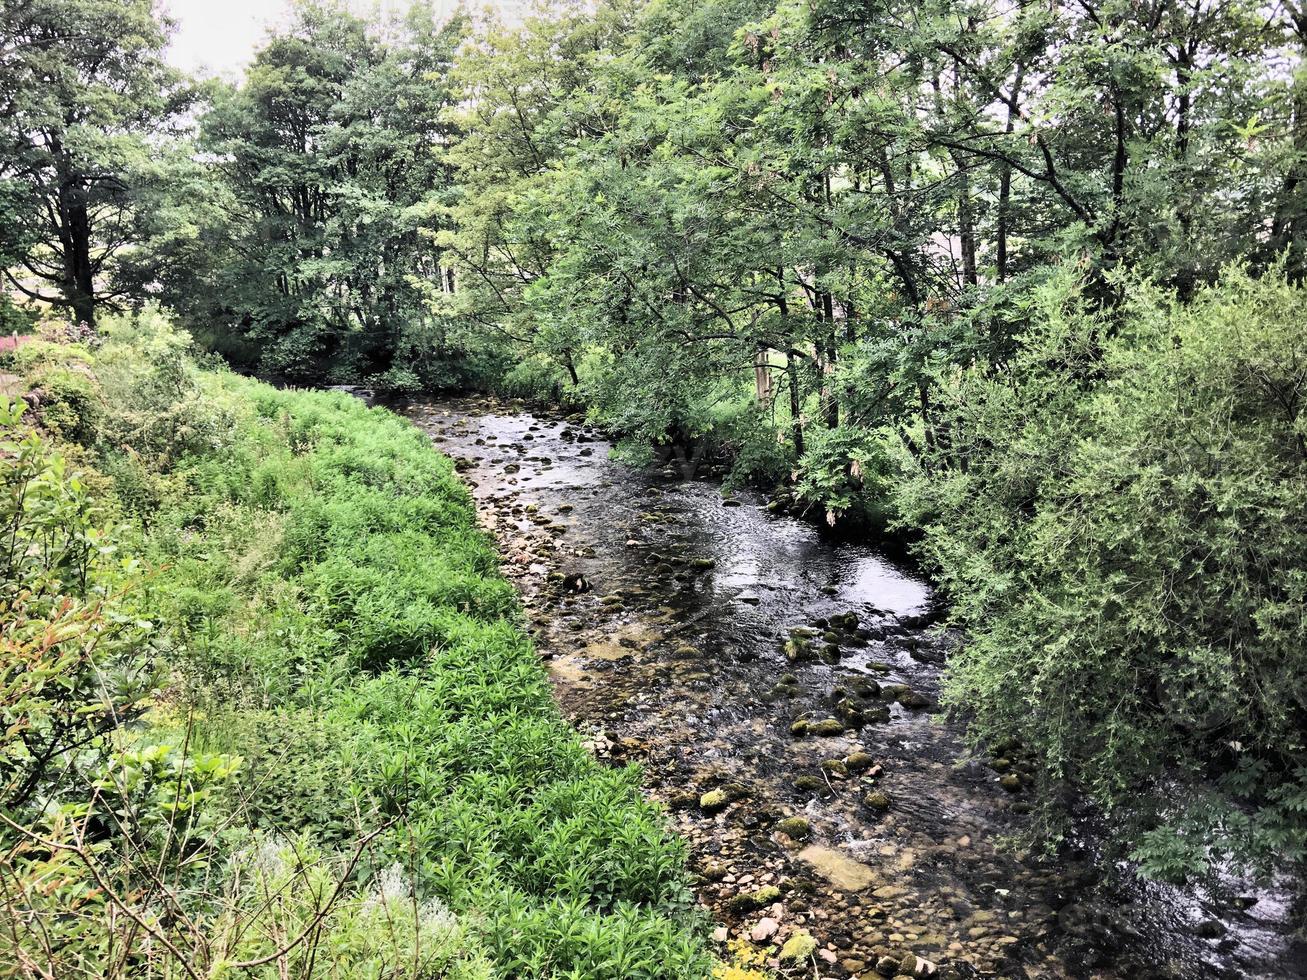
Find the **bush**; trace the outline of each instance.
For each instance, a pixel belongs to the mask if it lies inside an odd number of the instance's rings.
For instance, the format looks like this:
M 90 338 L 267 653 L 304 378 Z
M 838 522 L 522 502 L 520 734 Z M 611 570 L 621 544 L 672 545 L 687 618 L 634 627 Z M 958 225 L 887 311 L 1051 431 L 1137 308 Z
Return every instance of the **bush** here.
M 833 526 L 840 521 L 869 524 L 879 528 L 887 527 L 893 519 L 893 490 L 899 478 L 898 468 L 887 437 L 879 432 L 850 426 L 831 429 L 814 429 L 809 432 L 804 454 L 799 462 L 798 477 L 793 492 L 797 499 L 824 511 L 827 523 Z
M 1120 310 L 1092 313 L 1075 284 L 1064 279 L 1043 290 L 1039 317 L 1007 374 L 964 373 L 950 387 L 944 408 L 953 447 L 915 475 L 900 498 L 908 520 L 925 527 L 924 555 L 934 564 L 972 638 L 950 669 L 949 698 L 972 713 L 978 738 L 1022 743 L 1039 756 L 1046 785 L 1066 781 L 1099 801 L 1147 871 L 1174 877 L 1211 870 L 1230 855 L 1264 868 L 1270 860 L 1307 858 L 1307 384 L 1307 292 L 1272 273 L 1258 280 L 1235 268 L 1186 305 L 1156 288 L 1132 283 Z

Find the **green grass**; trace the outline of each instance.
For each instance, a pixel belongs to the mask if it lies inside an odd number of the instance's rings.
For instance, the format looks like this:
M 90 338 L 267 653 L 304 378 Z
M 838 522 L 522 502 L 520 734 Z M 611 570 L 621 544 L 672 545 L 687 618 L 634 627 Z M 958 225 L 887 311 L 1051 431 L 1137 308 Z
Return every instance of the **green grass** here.
M 363 895 L 384 868 L 401 866 L 421 899 L 439 899 L 455 910 L 500 977 L 702 977 L 710 969 L 687 883 L 684 846 L 640 792 L 638 770 L 605 768 L 592 759 L 556 708 L 547 679 L 524 631 L 515 593 L 499 574 L 496 556 L 449 461 L 406 421 L 338 393 L 283 391 L 221 371 L 196 369 L 181 352 L 180 385 L 142 386 L 162 325 L 146 327 L 125 326 L 92 360 L 102 389 L 100 434 L 83 445 L 130 525 L 124 539 L 150 570 L 134 598 L 160 625 L 170 678 L 148 730 L 131 735 L 136 742 L 189 739 L 195 751 L 240 756 L 241 768 L 224 788 L 224 805 L 242 832 L 306 841 L 330 853 L 384 825 L 358 865 L 351 886 Z M 154 431 L 140 420 L 167 417 L 179 398 L 191 400 L 186 424 L 204 435 L 175 452 L 126 433 Z

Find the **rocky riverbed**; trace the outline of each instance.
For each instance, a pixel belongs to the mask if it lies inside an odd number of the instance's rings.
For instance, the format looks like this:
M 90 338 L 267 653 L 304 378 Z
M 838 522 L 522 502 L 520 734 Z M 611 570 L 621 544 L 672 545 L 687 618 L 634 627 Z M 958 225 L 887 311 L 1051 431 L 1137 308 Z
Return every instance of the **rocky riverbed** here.
M 802 520 L 772 513 L 762 499 L 728 494 L 712 479 L 691 479 L 678 468 L 639 470 L 612 461 L 604 438 L 574 418 L 552 417 L 490 400 L 459 399 L 400 405 L 457 464 L 519 590 L 563 708 L 600 758 L 643 765 L 648 793 L 665 804 L 691 851 L 700 900 L 718 923 L 717 940 L 747 938 L 782 972 L 824 976 L 1185 978 L 1307 977 L 1307 952 L 1288 934 L 1285 896 L 1266 890 L 1225 902 L 1105 874 L 1090 850 L 1063 846 L 1055 859 L 1041 860 L 1013 846 L 1031 808 L 1021 746 L 999 746 L 993 756 L 972 755 L 937 706 L 939 671 L 956 638 L 936 627 L 930 589 L 868 544 L 830 543 Z

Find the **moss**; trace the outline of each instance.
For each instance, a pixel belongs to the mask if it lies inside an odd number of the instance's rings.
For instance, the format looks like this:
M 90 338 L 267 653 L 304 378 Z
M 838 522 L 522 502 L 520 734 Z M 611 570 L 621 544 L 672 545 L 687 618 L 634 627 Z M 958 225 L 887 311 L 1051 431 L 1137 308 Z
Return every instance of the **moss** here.
M 891 805 L 891 801 L 888 795 L 881 791 L 874 791 L 867 794 L 863 799 L 864 806 L 873 811 L 880 812 L 884 812 L 890 809 Z
M 849 776 L 849 771 L 844 762 L 838 759 L 828 759 L 822 761 L 820 764 L 821 769 L 830 775 L 842 778 Z
M 836 719 L 825 719 L 820 721 L 810 723 L 808 730 L 811 734 L 822 736 L 833 736 L 842 734 L 845 730 L 845 725 L 840 721 Z
M 778 823 L 776 829 L 795 840 L 807 840 L 811 833 L 810 822 L 805 818 L 796 816 L 785 819 Z
M 727 793 L 719 789 L 706 792 L 699 797 L 699 805 L 702 811 L 707 814 L 714 814 L 724 809 L 731 801 Z
M 730 909 L 737 914 L 747 914 L 772 904 L 780 898 L 781 894 L 779 887 L 768 885 L 750 892 L 736 895 L 728 903 Z
M 783 962 L 795 963 L 806 960 L 814 954 L 817 948 L 817 940 L 806 930 L 800 929 L 795 931 L 782 947 L 778 958 Z
M 844 763 L 849 772 L 860 773 L 870 769 L 875 763 L 875 759 L 870 754 L 863 752 L 854 752 L 844 758 Z

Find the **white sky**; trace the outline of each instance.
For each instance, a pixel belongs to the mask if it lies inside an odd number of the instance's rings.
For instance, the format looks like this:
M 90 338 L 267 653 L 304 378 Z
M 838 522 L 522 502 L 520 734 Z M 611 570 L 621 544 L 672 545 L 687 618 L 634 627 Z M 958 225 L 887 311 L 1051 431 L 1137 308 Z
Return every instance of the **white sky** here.
M 287 22 L 292 0 L 163 0 L 162 6 L 178 24 L 167 58 L 173 65 L 188 72 L 216 74 L 227 77 L 237 77 L 263 42 L 269 28 Z M 349 0 L 349 5 L 360 13 L 368 13 L 379 8 L 385 12 L 403 10 L 407 5 L 405 0 Z M 512 0 L 492 0 L 486 5 L 505 10 L 518 5 Z M 454 9 L 456 0 L 444 0 L 436 5 L 438 11 Z

